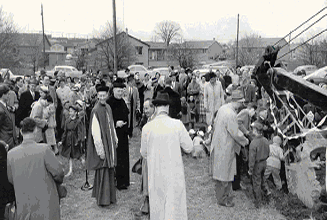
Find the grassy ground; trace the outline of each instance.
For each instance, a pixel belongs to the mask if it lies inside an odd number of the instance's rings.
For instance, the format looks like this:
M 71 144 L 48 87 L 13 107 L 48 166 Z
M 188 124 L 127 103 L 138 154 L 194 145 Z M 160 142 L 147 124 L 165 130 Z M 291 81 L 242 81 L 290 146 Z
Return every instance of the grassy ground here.
M 235 207 L 229 208 L 218 206 L 215 196 L 214 186 L 214 182 L 208 174 L 208 158 L 196 159 L 186 155 L 183 157 L 187 190 L 188 218 L 192 220 L 215 219 L 219 219 L 226 220 L 231 219 L 235 220 L 266 219 L 287 219 L 275 209 L 275 205 L 271 202 L 259 209 L 255 209 L 253 203 L 249 197 L 250 193 L 245 191 L 237 191 L 233 192 L 234 196 Z M 128 190 L 121 191 L 117 191 L 117 204 L 105 208 L 101 208 L 97 206 L 94 198 L 91 198 L 92 191 L 83 191 L 79 188 L 85 183 L 85 175 L 84 168 L 79 160 L 74 162 L 74 174 L 64 180 L 64 184 L 67 188 L 69 194 L 61 202 L 61 215 L 63 220 L 75 219 L 84 220 L 88 219 L 97 220 L 128 220 L 133 219 L 132 212 L 140 209 L 142 196 L 139 192 L 140 188 L 140 176 L 131 172 L 131 180 L 132 184 Z M 130 141 L 130 167 L 134 164 L 140 156 L 140 132 L 136 131 L 134 136 Z M 66 165 L 66 174 L 68 171 L 68 161 L 60 156 L 58 157 Z M 89 182 L 93 183 L 94 172 L 89 173 Z M 148 217 L 144 217 L 141 219 L 148 219 Z

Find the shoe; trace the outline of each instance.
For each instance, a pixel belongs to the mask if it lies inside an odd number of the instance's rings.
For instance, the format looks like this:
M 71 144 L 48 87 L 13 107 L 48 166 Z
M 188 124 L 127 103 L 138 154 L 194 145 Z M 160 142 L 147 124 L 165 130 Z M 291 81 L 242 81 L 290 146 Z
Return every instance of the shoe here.
M 232 202 L 226 201 L 228 202 L 222 203 L 217 203 L 221 206 L 230 207 L 234 207 L 235 204 Z
M 138 217 L 140 217 L 148 215 L 149 213 L 144 212 L 140 211 L 136 212 L 134 212 L 134 215 Z
M 119 186 L 115 187 L 119 190 L 127 190 L 129 188 L 126 186 L 121 186 L 117 187 Z

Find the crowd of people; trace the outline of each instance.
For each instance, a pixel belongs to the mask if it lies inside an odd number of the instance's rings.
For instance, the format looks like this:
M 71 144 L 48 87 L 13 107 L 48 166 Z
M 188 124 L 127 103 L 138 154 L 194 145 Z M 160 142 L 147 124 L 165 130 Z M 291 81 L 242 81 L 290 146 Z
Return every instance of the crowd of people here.
M 80 160 L 88 170 L 95 170 L 94 185 L 92 196 L 96 198 L 97 205 L 101 207 L 116 203 L 116 190 L 127 190 L 130 185 L 129 138 L 133 137 L 136 126 L 142 129 L 141 143 L 142 167 L 142 189 L 144 200 L 137 215 L 150 215 L 150 219 L 187 219 L 186 190 L 182 155 L 187 154 L 209 156 L 209 173 L 216 182 L 216 195 L 219 205 L 233 207 L 231 191 L 242 189 L 242 179 L 251 177 L 252 181 L 256 208 L 261 205 L 261 189 L 267 196 L 271 193 L 266 183 L 268 176 L 272 174 L 277 188 L 281 189 L 282 183 L 279 177 L 280 163 L 285 156 L 281 147 L 281 139 L 273 129 L 269 105 L 269 97 L 263 89 L 258 88 L 257 82 L 247 73 L 241 73 L 239 66 L 233 75 L 226 74 L 210 69 L 207 74 L 181 68 L 177 71 L 171 66 L 169 75 L 161 77 L 159 73 L 152 77 L 148 73 L 141 77 L 139 73 L 131 74 L 126 69 L 126 78 L 100 72 L 86 73 L 80 78 L 65 77 L 65 72 L 56 72 L 53 78 L 42 71 L 40 77 L 30 76 L 18 77 L 15 82 L 9 79 L 2 79 L 0 86 L 0 129 L 1 175 L 5 172 L 0 188 L 1 197 L 0 218 L 3 218 L 5 207 L 8 202 L 16 201 L 16 214 L 19 218 L 44 219 L 60 219 L 60 197 L 59 188 L 65 177 L 72 175 L 74 160 Z M 63 167 L 56 156 L 60 154 L 69 161 L 68 167 Z M 194 138 L 189 135 L 191 130 L 196 134 Z M 196 125 L 201 125 L 199 130 Z

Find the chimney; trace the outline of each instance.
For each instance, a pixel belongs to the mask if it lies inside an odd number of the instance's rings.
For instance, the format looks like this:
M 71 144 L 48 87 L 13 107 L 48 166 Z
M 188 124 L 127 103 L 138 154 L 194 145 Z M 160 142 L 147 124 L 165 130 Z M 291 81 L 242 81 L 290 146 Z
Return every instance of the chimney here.
M 126 28 L 126 33 L 128 36 L 128 28 Z
M 213 38 L 213 41 L 215 41 L 215 38 Z

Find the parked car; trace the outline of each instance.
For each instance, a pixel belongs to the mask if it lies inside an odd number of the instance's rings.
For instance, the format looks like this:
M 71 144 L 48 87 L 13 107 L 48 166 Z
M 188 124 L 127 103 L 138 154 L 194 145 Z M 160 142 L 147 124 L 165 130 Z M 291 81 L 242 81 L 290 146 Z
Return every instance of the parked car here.
M 303 70 L 305 71 L 306 76 L 309 75 L 314 72 L 318 70 L 317 66 L 313 65 L 304 65 L 302 66 L 298 66 L 295 70 L 294 68 L 293 74 L 297 75 L 301 75 Z
M 47 75 L 53 78 L 54 76 L 54 72 L 57 71 L 63 71 L 65 73 L 65 77 L 69 77 L 74 78 L 78 77 L 79 79 L 82 75 L 82 71 L 78 71 L 75 67 L 71 66 L 56 66 L 51 70 L 46 72 Z M 35 74 L 38 76 L 40 76 L 40 71 L 36 72 Z
M 159 68 L 154 68 L 150 74 L 151 78 L 152 77 L 158 72 L 159 72 L 161 76 L 168 76 L 169 74 L 169 68 L 167 67 L 163 67 Z
M 0 74 L 3 79 L 7 77 L 8 73 L 9 74 L 9 78 L 12 80 L 16 80 L 16 78 L 20 76 L 21 77 L 23 76 L 18 75 L 14 75 L 11 71 L 11 70 L 7 68 L 3 68 L 0 70 Z
M 147 68 L 142 65 L 131 65 L 127 67 L 129 68 L 127 69 L 129 69 L 131 74 L 136 74 L 134 73 L 138 72 L 140 76 L 140 79 L 144 79 L 144 76 L 146 73 L 150 74 L 151 77 L 153 75 L 152 70 L 148 70 Z
M 312 82 L 317 85 L 320 85 L 322 83 L 327 84 L 327 66 L 326 66 L 322 68 L 321 68 L 314 72 L 302 78 L 308 81 Z

